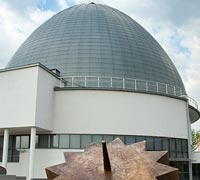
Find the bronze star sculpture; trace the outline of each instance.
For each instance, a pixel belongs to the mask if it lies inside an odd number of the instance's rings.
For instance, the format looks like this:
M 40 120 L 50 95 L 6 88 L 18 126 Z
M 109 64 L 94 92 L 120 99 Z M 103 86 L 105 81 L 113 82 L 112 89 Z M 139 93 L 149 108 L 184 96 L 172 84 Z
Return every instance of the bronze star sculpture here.
M 145 141 L 129 145 L 125 145 L 121 140 L 117 138 L 111 143 L 106 146 L 106 142 L 102 140 L 102 147 L 97 144 L 89 144 L 86 148 L 84 152 L 65 152 L 64 154 L 66 162 L 65 163 L 46 168 L 46 172 L 48 180 L 179 180 L 178 169 L 169 166 L 168 153 L 167 151 L 146 151 L 146 143 Z

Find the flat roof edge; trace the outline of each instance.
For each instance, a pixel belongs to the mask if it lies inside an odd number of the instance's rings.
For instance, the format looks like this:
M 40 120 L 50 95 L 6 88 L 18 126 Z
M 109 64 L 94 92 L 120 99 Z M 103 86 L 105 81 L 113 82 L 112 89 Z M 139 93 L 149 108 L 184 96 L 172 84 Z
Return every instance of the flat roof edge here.
M 51 70 L 42 64 L 38 62 L 38 63 L 29 64 L 21 66 L 19 66 L 8 68 L 0 69 L 0 73 L 6 72 L 9 71 L 18 70 L 27 68 L 38 67 L 42 68 L 44 70 L 52 75 L 56 78 L 60 80 L 60 76 L 59 76 L 51 71 Z

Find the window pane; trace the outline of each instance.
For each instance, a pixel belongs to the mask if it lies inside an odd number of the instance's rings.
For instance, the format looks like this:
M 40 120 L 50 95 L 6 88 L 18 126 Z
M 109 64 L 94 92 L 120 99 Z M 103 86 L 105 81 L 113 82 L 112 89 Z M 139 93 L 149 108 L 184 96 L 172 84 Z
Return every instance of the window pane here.
M 147 150 L 154 150 L 154 137 L 146 137 L 147 146 Z
M 12 153 L 12 162 L 19 162 L 19 151 L 15 150 L 13 150 Z
M 175 139 L 170 139 L 170 151 L 175 151 L 176 150 L 176 146 Z
M 170 150 L 170 158 L 176 158 L 176 152 L 171 152 Z
M 177 158 L 182 158 L 183 157 L 183 153 L 181 152 L 177 152 Z
M 188 152 L 188 147 L 187 140 L 183 139 L 185 140 L 182 140 L 183 151 Z
M 181 144 L 181 140 L 180 139 L 176 139 L 176 145 L 177 151 L 181 151 L 182 149 Z
M 162 138 L 158 137 L 157 136 L 154 140 L 155 144 L 155 150 L 162 150 Z
M 50 135 L 50 147 L 53 148 L 58 148 L 58 135 Z
M 85 148 L 86 146 L 87 145 L 92 142 L 92 138 L 91 135 L 81 135 L 81 148 Z
M 36 135 L 35 146 L 37 149 L 38 147 L 38 143 L 39 139 L 38 135 Z
M 105 139 L 106 143 L 109 143 L 113 141 L 113 136 L 111 135 L 104 135 L 104 141 Z
M 21 148 L 29 148 L 29 136 L 21 136 L 21 142 L 20 145 L 21 143 Z
M 163 150 L 169 150 L 169 139 L 168 138 L 164 138 L 163 141 Z
M 49 135 L 39 135 L 39 142 L 38 147 L 41 148 L 49 148 Z
M 22 148 L 20 146 L 20 136 L 17 136 L 16 139 L 16 148 L 18 149 Z
M 2 159 L 3 151 L 4 150 L 0 149 L 0 162 L 2 162 Z
M 8 162 L 12 162 L 12 150 L 10 148 L 8 151 Z
M 93 135 L 92 139 L 93 137 L 92 141 L 93 140 L 94 143 L 101 144 L 102 138 L 102 136 L 100 135 Z
M 13 145 L 14 136 L 9 136 L 9 149 L 12 149 Z
M 69 148 L 69 135 L 60 135 L 60 139 L 59 146 L 61 148 Z
M 187 153 L 183 153 L 183 158 L 188 158 L 188 153 L 186 152 Z
M 4 140 L 3 136 L 0 136 L 0 149 L 4 148 L 3 147 L 3 138 Z
M 127 144 L 131 144 L 135 143 L 135 136 L 126 136 L 125 139 L 125 143 Z
M 136 142 L 140 142 L 145 140 L 145 137 L 143 136 L 136 136 Z
M 185 172 L 189 172 L 189 167 L 188 163 L 184 163 L 183 166 L 184 173 Z
M 80 135 L 70 135 L 70 148 L 76 148 L 74 149 L 80 148 Z

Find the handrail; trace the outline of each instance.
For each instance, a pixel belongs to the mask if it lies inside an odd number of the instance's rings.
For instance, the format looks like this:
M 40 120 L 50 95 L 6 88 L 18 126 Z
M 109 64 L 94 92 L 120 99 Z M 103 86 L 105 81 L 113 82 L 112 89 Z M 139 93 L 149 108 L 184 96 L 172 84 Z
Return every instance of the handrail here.
M 62 80 L 65 80 L 65 83 L 61 83 L 60 87 L 72 87 L 87 88 L 85 87 L 94 88 L 101 88 L 118 89 L 122 89 L 127 90 L 149 92 L 153 93 L 164 94 L 177 97 L 184 96 L 182 88 L 168 84 L 164 83 L 139 79 L 125 78 L 119 77 L 99 76 L 64 76 L 59 78 Z

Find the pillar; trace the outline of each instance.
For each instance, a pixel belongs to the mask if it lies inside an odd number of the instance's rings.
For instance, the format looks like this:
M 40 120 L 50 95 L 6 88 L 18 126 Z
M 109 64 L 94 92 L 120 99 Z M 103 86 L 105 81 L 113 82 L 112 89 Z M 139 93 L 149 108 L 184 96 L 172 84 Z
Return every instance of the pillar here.
M 9 131 L 10 130 L 6 129 L 4 131 L 4 137 L 3 146 L 3 150 L 2 165 L 3 167 L 7 168 L 7 162 L 8 156 L 8 152 L 9 138 Z
M 29 160 L 29 172 L 27 180 L 29 180 L 33 179 L 34 167 L 34 161 L 35 149 L 36 133 L 36 128 L 34 127 L 32 128 L 31 129 L 31 134 L 30 145 Z
M 187 113 L 187 118 L 188 132 L 188 151 L 189 155 L 188 153 L 189 157 L 189 180 L 192 180 L 193 176 L 192 178 L 192 160 L 191 158 L 192 150 L 191 146 L 192 148 L 192 135 L 191 126 L 191 122 L 189 114 L 189 103 L 187 99 L 186 109 Z

